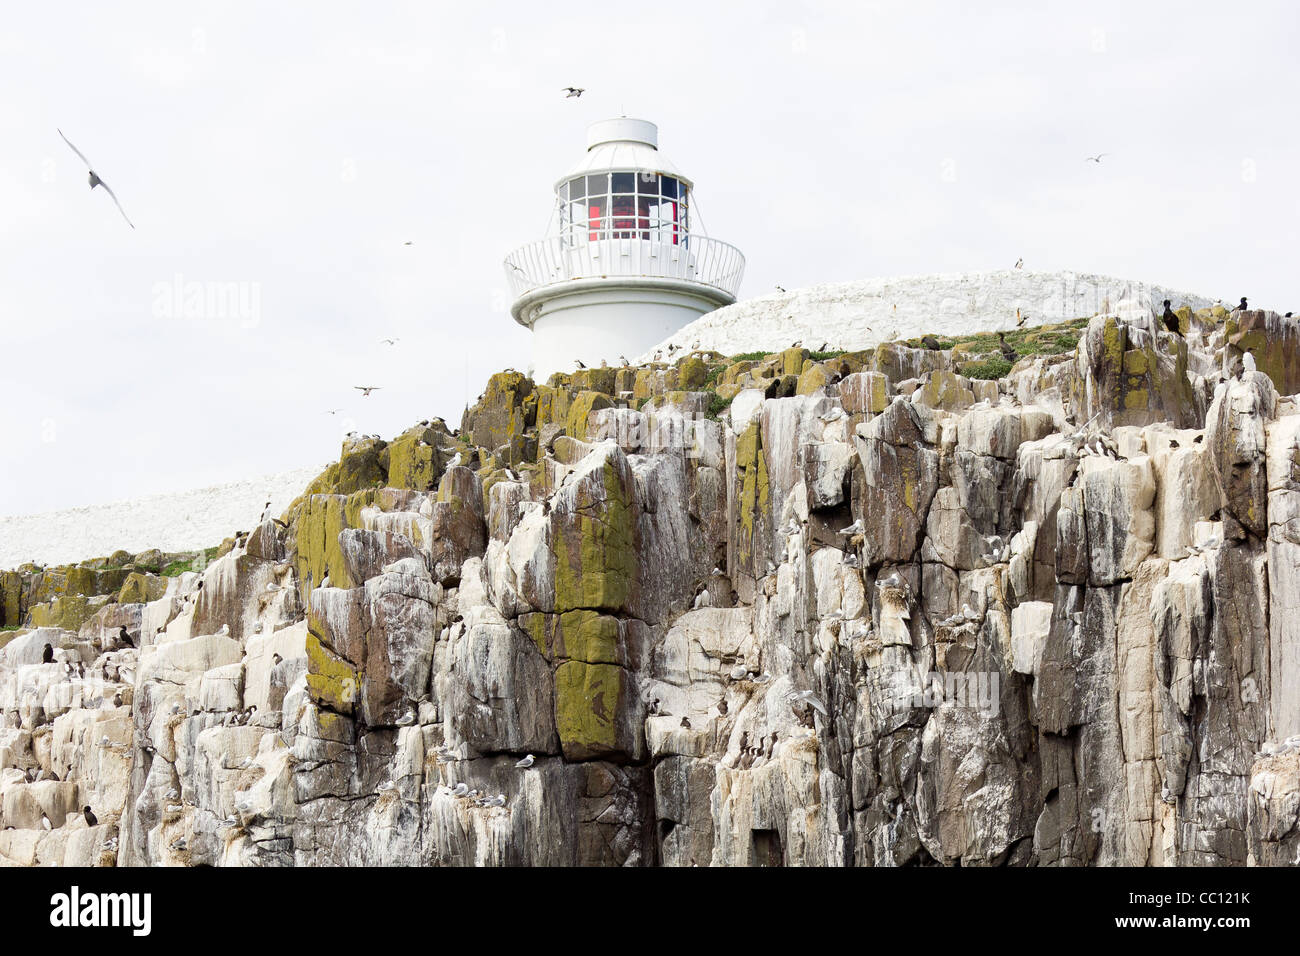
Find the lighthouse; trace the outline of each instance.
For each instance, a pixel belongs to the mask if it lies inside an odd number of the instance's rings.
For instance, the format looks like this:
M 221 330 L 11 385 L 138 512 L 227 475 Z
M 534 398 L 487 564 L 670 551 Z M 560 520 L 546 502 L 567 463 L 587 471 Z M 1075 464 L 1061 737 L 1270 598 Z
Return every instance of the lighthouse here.
M 512 318 L 533 331 L 533 378 L 543 380 L 556 372 L 571 372 L 579 362 L 591 367 L 620 364 L 620 356 L 633 359 L 704 313 L 735 302 L 744 269 L 744 257 L 736 247 L 704 235 L 693 212 L 694 183 L 659 152 L 657 126 L 645 120 L 624 117 L 596 122 L 588 128 L 586 154 L 556 182 L 556 232 L 517 249 L 505 259 L 505 271 L 513 295 Z

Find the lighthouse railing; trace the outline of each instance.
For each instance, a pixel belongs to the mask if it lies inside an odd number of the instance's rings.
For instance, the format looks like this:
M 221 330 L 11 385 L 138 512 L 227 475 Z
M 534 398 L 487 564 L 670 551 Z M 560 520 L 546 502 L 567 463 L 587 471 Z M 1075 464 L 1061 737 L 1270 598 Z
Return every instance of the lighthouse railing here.
M 679 234 L 677 242 L 662 239 L 634 238 L 599 231 L 594 237 L 553 236 L 520 247 L 505 258 L 505 270 L 514 298 L 543 287 L 582 279 L 640 277 L 675 279 L 718 289 L 733 297 L 737 296 L 745 265 L 744 255 L 731 244 L 700 234 Z

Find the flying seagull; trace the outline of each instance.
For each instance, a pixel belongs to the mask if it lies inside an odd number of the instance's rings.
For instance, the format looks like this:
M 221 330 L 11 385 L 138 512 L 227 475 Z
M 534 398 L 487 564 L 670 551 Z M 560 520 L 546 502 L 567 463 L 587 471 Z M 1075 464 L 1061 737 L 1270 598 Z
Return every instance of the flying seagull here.
M 360 386 L 354 386 L 354 389 L 359 390 L 363 392 L 363 397 L 368 397 L 372 392 L 381 388 L 376 386 L 370 386 L 366 387 Z
M 381 338 L 380 342 L 391 346 L 396 344 L 401 339 L 397 338 Z
M 1104 152 L 1093 156 L 1086 157 L 1084 161 L 1090 161 L 1095 163 L 1100 164 L 1103 156 L 1110 154 Z
M 61 131 L 56 128 L 60 136 L 88 167 L 89 173 L 89 183 L 92 190 L 97 186 L 102 186 L 112 199 L 125 220 L 134 230 L 134 226 L 129 220 L 116 196 L 108 185 L 100 178 L 84 155 L 67 138 Z
M 571 98 L 580 97 L 585 92 L 585 88 L 577 88 L 570 86 L 562 89 L 562 91 L 566 92 L 566 98 Z

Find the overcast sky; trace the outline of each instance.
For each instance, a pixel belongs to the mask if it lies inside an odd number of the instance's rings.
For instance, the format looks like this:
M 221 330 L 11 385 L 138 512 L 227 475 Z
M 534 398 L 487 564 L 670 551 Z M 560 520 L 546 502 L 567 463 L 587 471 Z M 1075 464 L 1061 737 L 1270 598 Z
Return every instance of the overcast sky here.
M 221 3 L 9 7 L 0 31 L 0 514 L 25 513 L 175 490 L 299 467 L 336 458 L 344 420 L 387 437 L 431 414 L 455 423 L 493 370 L 528 367 L 529 335 L 510 320 L 501 259 L 513 247 L 543 236 L 552 210 L 552 182 L 582 155 L 586 124 L 621 112 L 660 124 L 660 149 L 697 182 L 697 207 L 710 233 L 738 245 L 749 259 L 742 296 L 869 276 L 1007 268 L 1022 255 L 1028 268 L 1109 273 L 1286 311 L 1300 308 L 1296 276 L 1300 155 L 1300 15 L 1290 3 L 1020 4 L 896 3 L 646 3 L 575 8 L 541 4 Z M 169 298 L 173 285 L 233 283 L 244 297 L 244 313 L 223 317 Z M 131 230 L 55 131 L 57 126 L 91 159 L 136 225 Z M 588 88 L 581 100 L 560 93 L 569 84 Z M 365 400 L 351 386 L 383 386 Z

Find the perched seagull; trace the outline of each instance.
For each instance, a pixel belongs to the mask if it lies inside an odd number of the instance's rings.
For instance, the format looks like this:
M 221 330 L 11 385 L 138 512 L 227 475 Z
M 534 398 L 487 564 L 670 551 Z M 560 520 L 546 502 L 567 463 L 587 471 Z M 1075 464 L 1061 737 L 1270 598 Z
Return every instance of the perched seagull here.
M 839 535 L 855 535 L 864 533 L 865 527 L 862 519 L 858 518 L 853 524 L 839 531 Z
M 416 722 L 416 711 L 412 709 L 406 712 L 397 720 L 396 725 L 399 727 L 403 727 L 410 726 Z
M 585 88 L 577 88 L 570 86 L 568 87 L 562 88 L 562 92 L 566 92 L 566 98 L 573 98 L 580 97 L 585 92 Z
M 87 166 L 89 171 L 89 183 L 92 190 L 97 186 L 102 186 L 110 196 L 128 224 L 134 230 L 134 226 L 124 212 L 116 196 L 108 185 L 100 178 L 84 155 L 67 138 L 61 131 L 56 129 L 60 135 L 69 146 Z
M 1095 163 L 1100 164 L 1102 159 L 1106 155 L 1110 155 L 1104 152 L 1098 154 L 1094 156 L 1086 157 L 1084 161 L 1090 161 Z
M 749 672 L 744 665 L 735 665 L 728 674 L 732 680 L 742 680 L 746 678 Z
M 373 391 L 382 389 L 381 387 L 373 386 L 364 387 L 362 386 L 354 386 L 354 390 L 359 390 L 363 392 L 363 397 L 369 397 Z
M 469 792 L 468 784 L 464 782 L 460 782 L 453 788 L 452 793 L 453 796 L 460 797 L 467 795 Z
M 534 765 L 535 759 L 532 754 L 527 754 L 525 757 L 516 762 L 515 767 L 519 769 L 526 769 Z

